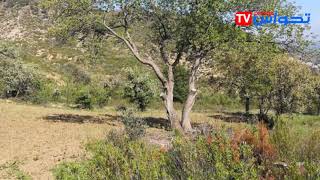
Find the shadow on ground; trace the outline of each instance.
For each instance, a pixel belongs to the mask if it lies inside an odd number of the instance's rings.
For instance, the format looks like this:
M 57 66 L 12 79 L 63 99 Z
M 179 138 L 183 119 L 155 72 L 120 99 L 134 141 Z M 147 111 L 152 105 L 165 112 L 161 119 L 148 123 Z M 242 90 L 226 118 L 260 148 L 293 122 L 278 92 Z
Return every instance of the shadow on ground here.
M 114 121 L 113 117 L 107 117 L 95 116 L 85 115 L 67 114 L 52 114 L 54 115 L 49 115 L 42 118 L 51 122 L 59 122 L 76 123 L 80 123 L 78 124 L 87 123 L 105 124 L 104 123 L 114 126 L 117 124 L 115 124 L 110 122 Z
M 51 122 L 58 122 L 77 123 L 81 124 L 85 123 L 106 124 L 113 125 L 111 126 L 116 126 L 117 124 L 116 123 L 121 121 L 122 117 L 118 115 L 105 114 L 101 114 L 98 116 L 85 115 L 69 114 L 54 114 L 43 117 L 43 119 L 44 119 Z M 143 121 L 144 120 L 146 125 L 152 128 L 170 130 L 171 128 L 170 122 L 167 119 L 159 117 L 143 117 Z M 245 122 L 246 120 L 245 118 L 241 119 L 240 117 L 243 117 L 239 114 L 236 116 L 216 115 L 208 116 L 216 119 L 220 119 L 229 122 Z M 192 123 L 193 128 L 201 127 L 203 123 Z
M 229 123 L 248 123 L 248 120 L 249 122 L 251 118 L 252 120 L 253 115 L 250 114 L 249 116 L 243 113 L 239 112 L 234 113 L 226 112 L 225 113 L 216 115 L 212 115 L 208 116 L 208 117 L 221 120 Z

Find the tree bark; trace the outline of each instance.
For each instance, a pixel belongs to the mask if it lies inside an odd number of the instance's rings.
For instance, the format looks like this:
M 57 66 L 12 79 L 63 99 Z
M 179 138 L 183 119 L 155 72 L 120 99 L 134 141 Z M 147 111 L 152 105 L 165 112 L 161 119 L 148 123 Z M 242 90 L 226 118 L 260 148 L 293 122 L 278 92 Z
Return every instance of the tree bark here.
M 188 91 L 190 91 L 189 93 L 183 109 L 182 116 L 182 127 L 184 130 L 185 131 L 192 131 L 191 121 L 190 114 L 194 104 L 196 98 L 197 92 L 197 90 L 195 89 L 191 89 Z
M 174 82 L 173 67 L 170 65 L 168 65 L 168 80 L 165 86 L 165 90 L 166 92 L 164 98 L 165 107 L 167 112 L 167 116 L 171 124 L 171 128 L 174 129 L 175 129 L 181 132 L 183 131 L 178 117 L 176 111 L 174 107 L 173 98 Z
M 186 132 L 191 131 L 192 131 L 191 119 L 190 114 L 194 105 L 197 94 L 197 90 L 195 85 L 196 81 L 197 73 L 199 67 L 201 63 L 201 58 L 197 58 L 194 63 L 190 73 L 189 80 L 189 92 L 186 100 L 184 106 L 182 113 L 182 119 L 181 121 L 182 127 Z
M 172 130 L 173 129 L 175 129 L 179 131 L 182 131 L 182 128 L 175 109 L 174 107 L 173 98 L 173 91 L 174 83 L 169 81 L 167 84 L 166 90 L 166 94 L 164 100 L 166 110 L 168 119 L 170 122 Z

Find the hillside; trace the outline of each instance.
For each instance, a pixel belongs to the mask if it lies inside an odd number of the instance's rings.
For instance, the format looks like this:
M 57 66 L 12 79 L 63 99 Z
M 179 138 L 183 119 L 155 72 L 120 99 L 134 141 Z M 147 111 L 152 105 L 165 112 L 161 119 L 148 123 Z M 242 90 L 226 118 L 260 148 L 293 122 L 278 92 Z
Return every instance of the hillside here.
M 51 24 L 47 18 L 45 13 L 41 11 L 35 3 L 30 5 L 14 7 L 7 7 L 5 2 L 0 2 L 0 42 L 9 44 L 19 51 L 19 56 L 25 66 L 31 66 L 42 80 L 46 82 L 44 88 L 51 94 L 56 91 L 61 91 L 72 88 L 86 88 L 90 86 L 97 86 L 101 89 L 107 86 L 111 88 L 116 87 L 123 82 L 124 68 L 131 67 L 136 67 L 141 68 L 135 60 L 131 56 L 127 50 L 116 43 L 111 41 L 105 42 L 86 42 L 87 44 L 83 44 L 72 40 L 65 43 L 57 43 L 53 38 L 49 36 L 48 30 Z M 84 86 L 80 84 L 82 79 L 77 79 L 83 77 L 91 82 Z M 113 91 L 115 96 L 122 90 Z M 70 97 L 64 97 L 62 98 L 70 99 Z

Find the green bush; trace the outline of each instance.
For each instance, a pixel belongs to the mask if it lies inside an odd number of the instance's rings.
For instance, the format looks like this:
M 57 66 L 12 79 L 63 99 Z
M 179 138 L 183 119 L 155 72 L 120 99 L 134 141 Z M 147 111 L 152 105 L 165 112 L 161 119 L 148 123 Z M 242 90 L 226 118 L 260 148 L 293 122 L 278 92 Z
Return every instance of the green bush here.
M 3 96 L 8 98 L 11 97 L 25 97 L 34 93 L 40 89 L 40 81 L 37 75 L 35 74 L 33 69 L 23 64 L 17 59 L 4 59 L 0 61 L 0 79 L 2 86 L 2 92 Z
M 66 74 L 70 76 L 73 81 L 73 83 L 88 85 L 91 81 L 91 78 L 89 74 L 85 71 L 79 67 L 73 64 L 69 64 L 71 63 L 64 65 L 64 70 Z
M 131 140 L 127 135 L 112 132 L 105 141 L 89 144 L 87 149 L 91 152 L 91 158 L 86 161 L 76 163 L 65 163 L 55 168 L 54 173 L 56 179 L 150 179 L 258 179 L 259 168 L 255 163 L 252 150 L 249 145 L 243 144 L 236 148 L 233 147 L 232 143 L 225 134 L 214 133 L 210 136 L 211 140 L 204 135 L 192 140 L 179 136 L 178 135 L 174 141 L 172 149 L 165 149 L 150 145 L 140 140 Z
M 125 126 L 125 131 L 128 136 L 131 140 L 137 139 L 145 134 L 145 129 L 146 129 L 145 125 L 145 121 L 141 118 L 134 116 L 134 112 L 132 109 L 128 109 L 124 107 L 125 108 L 118 108 L 118 109 L 120 112 L 121 116 L 121 120 Z
M 65 163 L 57 167 L 54 171 L 55 179 L 84 179 L 129 179 L 169 179 L 165 170 L 166 166 L 165 159 L 165 155 L 158 149 L 151 147 L 140 141 L 130 141 L 125 135 L 117 133 L 111 133 L 108 137 L 106 141 L 101 141 L 97 143 L 92 143 L 87 146 L 88 151 L 92 153 L 92 158 L 87 161 L 78 163 Z
M 56 90 L 55 85 L 49 83 L 43 82 L 41 82 L 41 85 L 39 90 L 31 96 L 29 98 L 30 101 L 37 104 L 43 104 L 51 102 L 56 102 L 60 101 L 61 96 L 61 92 L 57 89 Z
M 68 104 L 74 104 L 74 103 L 78 105 L 78 108 L 91 109 L 95 107 L 99 107 L 101 108 L 108 104 L 111 98 L 111 91 L 108 89 L 98 85 L 91 83 L 93 84 L 87 85 L 79 84 L 68 81 L 68 83 L 58 91 L 54 91 L 54 93 L 53 97 L 57 98 L 58 100 L 59 101 L 64 102 Z
M 155 93 L 154 88 L 154 83 L 151 78 L 148 74 L 144 73 L 143 74 L 136 69 L 129 69 L 128 72 L 127 79 L 127 83 L 125 84 L 124 91 L 124 97 L 128 98 L 130 102 L 131 102 L 137 105 L 138 109 L 142 111 L 145 111 L 147 107 L 150 103 L 153 98 Z
M 253 150 L 248 144 L 242 144 L 238 147 L 234 146 L 224 132 L 217 132 L 207 136 L 199 136 L 193 141 L 180 137 L 177 137 L 173 143 L 173 148 L 168 153 L 169 164 L 168 165 L 169 174 L 172 175 L 173 179 L 258 179 L 258 168 L 255 164 L 256 160 L 253 155 Z
M 85 109 L 92 109 L 93 99 L 90 93 L 84 90 L 83 90 L 79 92 L 75 100 L 75 104 L 79 105 L 78 106 L 78 108 Z
M 278 151 L 279 158 L 281 159 L 285 159 L 287 158 L 292 159 L 294 156 L 294 152 L 295 150 L 293 133 L 290 129 L 289 125 L 287 121 L 281 117 L 278 117 L 276 120 L 276 124 L 272 133 L 271 139 L 273 143 Z
M 286 118 L 282 116 L 277 119 L 275 128 L 272 133 L 272 141 L 274 145 L 278 151 L 278 161 L 288 163 L 288 168 L 287 172 L 282 172 L 284 177 L 288 179 L 320 179 L 320 138 L 320 131 L 309 132 L 303 136 L 295 130 L 290 122 L 297 121 L 295 117 Z
M 107 105 L 111 98 L 111 91 L 109 89 L 101 87 L 90 87 L 90 93 L 92 96 L 93 100 L 93 104 L 99 106 L 101 108 Z

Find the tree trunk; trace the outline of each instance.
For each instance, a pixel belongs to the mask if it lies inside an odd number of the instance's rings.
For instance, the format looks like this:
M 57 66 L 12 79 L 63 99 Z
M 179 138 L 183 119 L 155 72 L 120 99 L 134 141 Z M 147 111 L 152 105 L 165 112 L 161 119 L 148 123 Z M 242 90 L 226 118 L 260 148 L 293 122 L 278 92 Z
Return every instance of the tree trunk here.
M 182 114 L 182 127 L 184 130 L 185 131 L 192 131 L 191 121 L 190 114 L 194 104 L 196 98 L 197 92 L 196 88 L 195 87 L 195 77 L 190 76 L 189 81 L 189 92 L 185 103 L 184 106 Z
M 176 111 L 174 107 L 173 98 L 174 81 L 173 72 L 173 68 L 172 66 L 168 66 L 168 81 L 165 85 L 165 89 L 166 93 L 164 97 L 163 98 L 165 105 L 165 106 L 167 113 L 168 120 L 170 121 L 171 127 L 173 129 L 175 129 L 181 132 L 183 131 L 178 117 Z
M 249 115 L 250 113 L 250 98 L 247 94 L 245 97 L 245 111 L 246 115 Z
M 260 103 L 259 101 L 259 114 L 261 118 L 265 113 L 264 110 L 264 97 L 261 96 L 259 99 Z
M 194 104 L 197 93 L 196 91 L 191 91 L 193 92 L 189 92 L 188 96 L 183 109 L 182 116 L 182 127 L 184 130 L 185 131 L 192 131 L 191 120 L 190 115 L 192 108 Z
M 168 120 L 170 121 L 171 127 L 173 129 L 182 130 L 180 122 L 177 115 L 176 111 L 174 107 L 173 98 L 173 82 L 168 82 L 167 87 L 167 91 L 165 99 L 165 105 L 167 113 Z
M 197 94 L 197 90 L 195 85 L 196 81 L 196 77 L 197 71 L 199 67 L 201 62 L 201 58 L 197 58 L 199 59 L 196 59 L 190 73 L 189 80 L 189 92 L 186 100 L 184 106 L 182 114 L 182 119 L 181 121 L 182 127 L 184 130 L 184 131 L 188 132 L 192 131 L 191 121 L 190 114 L 194 105 Z

